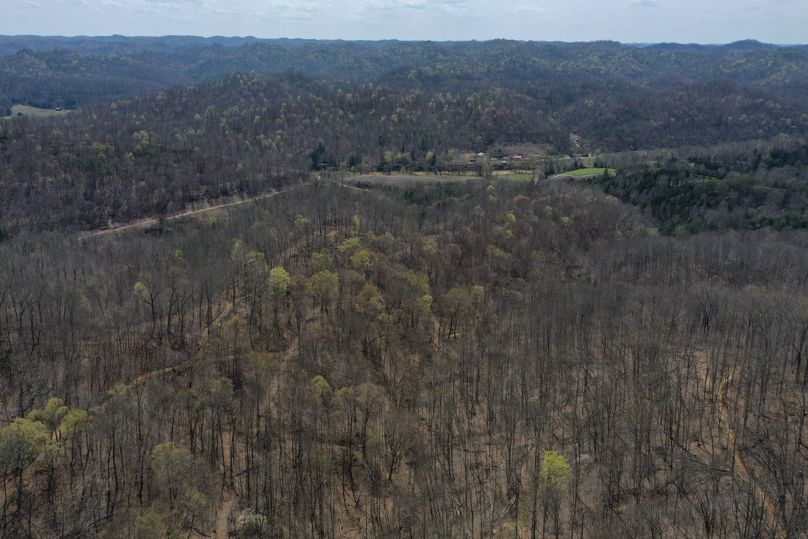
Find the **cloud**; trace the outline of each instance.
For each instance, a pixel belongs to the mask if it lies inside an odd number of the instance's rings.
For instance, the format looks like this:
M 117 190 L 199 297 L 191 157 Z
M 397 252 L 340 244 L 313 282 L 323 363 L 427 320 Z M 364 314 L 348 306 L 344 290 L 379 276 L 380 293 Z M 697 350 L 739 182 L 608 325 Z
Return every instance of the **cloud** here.
M 630 6 L 634 8 L 655 8 L 660 6 L 658 0 L 632 0 Z
M 467 0 L 375 0 L 366 3 L 366 7 L 370 9 L 386 11 L 413 10 L 432 10 L 444 12 L 456 12 L 465 10 L 467 6 Z

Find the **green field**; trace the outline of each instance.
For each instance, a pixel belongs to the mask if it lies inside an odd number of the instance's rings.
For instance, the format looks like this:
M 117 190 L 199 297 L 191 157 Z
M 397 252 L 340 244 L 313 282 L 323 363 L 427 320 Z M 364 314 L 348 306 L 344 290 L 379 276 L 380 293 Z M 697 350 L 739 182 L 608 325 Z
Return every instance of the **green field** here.
M 21 116 L 40 117 L 58 116 L 68 114 L 70 111 L 63 110 L 44 109 L 30 106 L 17 104 L 11 107 L 11 117 Z
M 558 180 L 566 178 L 581 179 L 588 179 L 602 176 L 607 169 L 610 176 L 616 174 L 617 169 L 596 168 L 584 168 L 568 171 L 551 176 L 549 179 L 554 180 Z
M 503 173 L 495 175 L 497 179 L 505 180 L 522 183 L 529 182 L 533 180 L 533 173 L 509 173 L 501 174 Z
M 569 171 L 558 175 L 561 176 L 570 176 L 574 178 L 582 178 L 603 175 L 606 170 L 610 174 L 616 174 L 616 169 L 596 168 L 583 168 L 578 170 Z

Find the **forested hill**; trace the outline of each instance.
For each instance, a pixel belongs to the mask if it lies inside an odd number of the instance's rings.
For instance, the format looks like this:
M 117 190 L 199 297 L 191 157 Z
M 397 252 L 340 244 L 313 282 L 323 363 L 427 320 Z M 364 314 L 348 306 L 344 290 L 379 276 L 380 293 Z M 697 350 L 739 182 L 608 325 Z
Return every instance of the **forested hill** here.
M 563 81 L 572 86 L 595 84 L 610 85 L 621 91 L 634 91 L 637 85 L 663 90 L 688 84 L 709 84 L 717 80 L 740 86 L 742 90 L 763 92 L 766 99 L 796 101 L 808 80 L 808 50 L 804 47 L 785 47 L 745 42 L 722 46 L 679 45 L 633 46 L 610 42 L 572 43 L 522 42 L 501 40 L 485 42 L 356 42 L 289 40 L 255 40 L 251 38 L 127 38 L 115 36 L 110 38 L 58 38 L 0 37 L 0 110 L 18 102 L 40 106 L 79 106 L 96 101 L 149 92 L 179 84 L 188 84 L 215 79 L 237 72 L 277 75 L 293 69 L 313 78 L 348 83 L 404 83 L 428 90 L 439 88 L 470 88 L 482 85 L 542 86 L 549 81 Z
M 525 145 L 556 156 L 694 146 L 808 135 L 808 102 L 802 97 L 808 82 L 808 49 L 743 42 L 722 46 L 670 45 L 632 46 L 614 42 L 554 43 L 504 41 L 474 42 L 358 42 L 208 38 L 0 38 L 0 47 L 11 53 L 0 57 L 0 112 L 16 104 L 76 109 L 64 117 L 0 120 L 0 227 L 11 229 L 85 229 L 183 210 L 190 202 L 257 194 L 306 178 L 313 169 L 446 172 L 463 154 L 496 153 L 510 145 Z M 692 217 L 677 210 L 662 228 L 671 231 Z M 633 201 L 633 185 L 613 189 Z M 788 223 L 804 223 L 801 209 Z M 780 213 L 765 211 L 766 220 Z
M 150 50 L 160 52 L 176 52 L 199 47 L 237 47 L 249 43 L 262 41 L 252 37 L 228 37 L 216 36 L 207 38 L 195 36 L 188 36 L 132 37 L 119 35 L 105 36 L 79 36 L 73 37 L 53 36 L 17 35 L 15 36 L 0 36 L 0 55 L 13 54 L 21 50 L 54 50 L 59 49 L 74 52 L 90 54 L 123 53 L 144 50 Z
M 746 42 L 723 46 L 526 43 L 327 42 L 118 37 L 0 41 L 0 93 L 13 114 L 0 122 L 0 538 L 515 538 L 808 538 L 808 175 L 808 50 Z
M 598 149 L 626 150 L 773 137 L 783 132 L 806 133 L 808 118 L 798 106 L 773 102 L 750 90 L 741 90 L 730 84 L 699 84 L 662 90 L 603 83 L 577 84 L 549 80 L 545 86 L 518 88 L 470 83 L 464 91 L 426 91 L 419 86 L 367 84 L 343 89 L 296 74 L 270 78 L 238 74 L 218 82 L 178 88 L 107 104 L 98 104 L 63 117 L 39 120 L 21 118 L 0 122 L 0 214 L 9 228 L 92 228 L 149 215 L 178 211 L 191 201 L 257 193 L 295 181 L 320 168 L 431 171 L 445 170 L 459 151 L 487 152 L 508 144 L 542 145 L 557 153 Z M 581 138 L 573 146 L 572 133 Z

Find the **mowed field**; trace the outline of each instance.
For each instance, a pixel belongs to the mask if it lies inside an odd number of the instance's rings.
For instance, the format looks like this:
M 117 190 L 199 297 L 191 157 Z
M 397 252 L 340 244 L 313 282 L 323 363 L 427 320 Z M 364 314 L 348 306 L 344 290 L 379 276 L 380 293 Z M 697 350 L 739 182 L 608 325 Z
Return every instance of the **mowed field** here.
M 11 117 L 22 115 L 22 116 L 43 117 L 64 115 L 69 113 L 69 111 L 65 110 L 44 109 L 25 105 L 18 104 L 11 107 Z
M 602 168 L 584 168 L 580 169 L 574 170 L 558 174 L 552 177 L 554 179 L 558 179 L 566 177 L 570 177 L 578 179 L 589 178 L 603 175 L 607 170 L 610 175 L 616 174 L 616 169 L 608 168 L 610 169 Z

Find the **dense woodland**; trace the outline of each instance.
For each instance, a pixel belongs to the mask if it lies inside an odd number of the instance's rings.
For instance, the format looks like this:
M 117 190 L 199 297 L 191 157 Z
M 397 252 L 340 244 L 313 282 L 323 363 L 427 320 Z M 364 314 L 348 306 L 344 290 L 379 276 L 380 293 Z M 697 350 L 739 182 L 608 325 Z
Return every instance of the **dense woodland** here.
M 158 237 L 125 234 L 83 242 L 49 237 L 3 245 L 0 329 L 3 339 L 1 459 L 6 483 L 1 524 L 6 535 L 144 537 L 212 533 L 223 510 L 238 515 L 230 527 L 245 537 L 359 536 L 800 537 L 807 533 L 805 489 L 806 438 L 803 429 L 807 408 L 805 235 L 746 233 L 672 239 L 658 235 L 636 210 L 584 188 L 481 182 L 407 190 L 362 191 L 323 181 L 215 219 L 187 222 Z
M 515 43 L 343 43 L 212 38 L 16 38 L 0 38 L 0 88 L 9 103 L 79 107 L 63 116 L 0 118 L 0 537 L 263 538 L 417 537 L 422 538 L 808 538 L 808 214 L 808 148 L 804 88 L 806 49 L 745 42 L 724 46 Z
M 0 37 L 0 110 L 17 103 L 46 107 L 81 107 L 66 116 L 44 120 L 0 120 L 0 226 L 9 229 L 86 229 L 179 210 L 193 203 L 223 197 L 252 196 L 304 178 L 313 169 L 455 171 L 456 152 L 494 152 L 503 146 L 526 143 L 542 147 L 551 155 L 632 151 L 804 136 L 808 130 L 808 103 L 804 98 L 808 69 L 808 51 L 803 47 L 779 47 L 747 41 L 725 46 L 658 45 L 641 47 L 604 42 L 574 44 L 497 41 L 480 43 L 328 42 L 210 38 L 62 38 Z
M 398 170 L 441 172 L 456 170 L 456 155 L 463 152 L 495 152 L 503 146 L 526 143 L 544 148 L 551 155 L 612 152 L 785 138 L 798 141 L 808 128 L 808 116 L 795 104 L 786 105 L 718 83 L 688 83 L 673 89 L 636 92 L 629 87 L 577 86 L 562 79 L 532 90 L 472 83 L 460 91 L 369 84 L 342 88 L 293 73 L 270 78 L 235 74 L 223 80 L 95 105 L 57 118 L 0 120 L 0 222 L 8 229 L 86 229 L 182 209 L 192 202 L 230 196 L 249 196 L 286 185 L 320 169 L 389 171 Z

